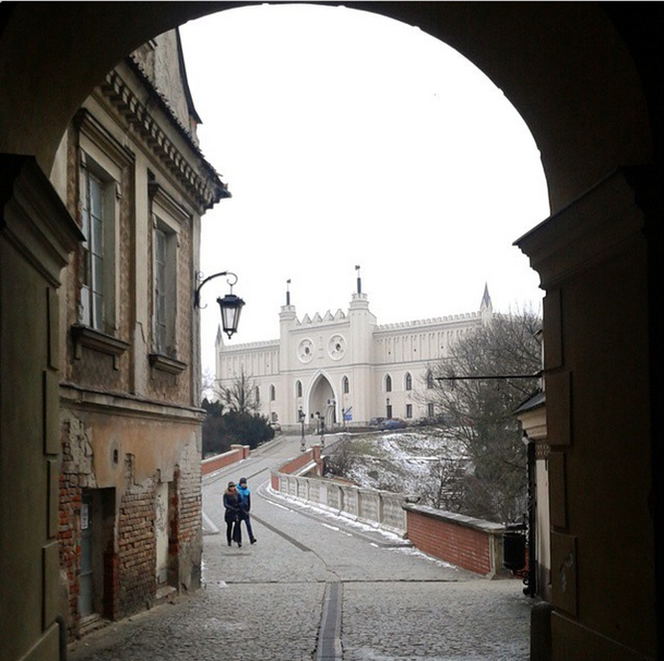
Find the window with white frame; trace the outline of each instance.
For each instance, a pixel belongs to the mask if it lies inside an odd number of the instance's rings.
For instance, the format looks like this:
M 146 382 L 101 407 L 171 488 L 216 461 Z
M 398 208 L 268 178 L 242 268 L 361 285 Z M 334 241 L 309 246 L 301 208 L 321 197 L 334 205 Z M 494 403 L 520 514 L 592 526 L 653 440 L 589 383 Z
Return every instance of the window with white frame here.
M 162 355 L 175 357 L 177 353 L 176 328 L 177 299 L 176 292 L 177 250 L 177 235 L 157 217 L 156 225 L 153 230 L 153 330 L 154 334 L 153 343 L 155 352 Z
M 81 283 L 78 320 L 82 324 L 103 332 L 109 333 L 115 330 L 116 260 L 116 243 L 117 215 L 116 193 L 120 183 L 111 174 L 85 152 L 81 150 L 80 157 L 79 182 L 79 206 L 82 232 L 86 238 L 81 247 Z
M 180 308 L 177 291 L 179 256 L 179 233 L 182 226 L 188 222 L 190 215 L 159 185 L 153 181 L 148 185 L 151 202 L 152 224 L 152 328 L 153 335 L 152 350 L 157 356 L 164 356 L 170 359 L 178 359 L 177 316 Z

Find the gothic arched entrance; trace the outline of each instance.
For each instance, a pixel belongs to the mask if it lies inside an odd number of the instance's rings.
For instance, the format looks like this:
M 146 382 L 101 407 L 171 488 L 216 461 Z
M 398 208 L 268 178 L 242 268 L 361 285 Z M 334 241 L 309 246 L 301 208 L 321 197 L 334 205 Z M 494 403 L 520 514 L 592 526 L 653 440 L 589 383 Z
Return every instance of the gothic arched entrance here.
M 336 400 L 332 386 L 329 381 L 324 375 L 320 374 L 315 379 L 311 387 L 308 399 L 308 405 L 312 418 L 311 422 L 317 425 L 318 430 L 319 421 L 323 421 L 326 429 L 330 429 L 336 422 Z

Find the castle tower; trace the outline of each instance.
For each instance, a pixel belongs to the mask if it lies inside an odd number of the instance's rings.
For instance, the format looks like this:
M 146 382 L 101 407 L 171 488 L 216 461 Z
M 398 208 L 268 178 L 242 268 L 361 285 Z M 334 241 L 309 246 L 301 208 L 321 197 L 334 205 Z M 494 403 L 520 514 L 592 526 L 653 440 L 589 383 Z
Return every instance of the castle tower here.
M 376 325 L 376 317 L 370 312 L 368 298 L 362 291 L 360 272 L 360 267 L 356 265 L 357 277 L 357 288 L 351 299 L 348 316 L 350 324 L 349 349 L 350 347 L 352 370 L 351 386 L 353 413 L 353 422 L 367 422 L 371 416 L 370 408 L 373 400 L 372 356 L 373 336 Z
M 280 337 L 279 342 L 280 379 L 281 407 L 283 421 L 292 421 L 297 420 L 295 413 L 297 406 L 296 396 L 289 378 L 290 372 L 295 366 L 294 361 L 295 350 L 292 336 L 292 331 L 298 324 L 295 305 L 291 305 L 290 278 L 286 283 L 286 302 L 281 308 L 279 316 Z

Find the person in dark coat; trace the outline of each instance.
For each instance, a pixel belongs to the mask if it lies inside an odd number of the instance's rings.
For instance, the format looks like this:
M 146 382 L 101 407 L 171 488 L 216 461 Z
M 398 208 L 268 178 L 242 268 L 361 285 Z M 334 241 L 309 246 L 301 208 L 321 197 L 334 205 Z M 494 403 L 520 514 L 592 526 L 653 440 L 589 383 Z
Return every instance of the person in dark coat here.
M 240 516 L 240 512 L 242 505 L 240 498 L 236 491 L 236 484 L 232 481 L 228 483 L 228 487 L 223 496 L 223 503 L 225 510 L 226 534 L 228 546 L 232 546 L 232 541 L 237 541 L 238 547 L 242 547 L 241 539 Z
M 247 532 L 251 544 L 253 544 L 257 541 L 253 534 L 250 518 L 251 501 L 251 497 L 246 478 L 242 477 L 239 481 L 239 483 L 236 489 L 241 501 L 240 518 L 239 526 L 243 520 L 246 524 Z

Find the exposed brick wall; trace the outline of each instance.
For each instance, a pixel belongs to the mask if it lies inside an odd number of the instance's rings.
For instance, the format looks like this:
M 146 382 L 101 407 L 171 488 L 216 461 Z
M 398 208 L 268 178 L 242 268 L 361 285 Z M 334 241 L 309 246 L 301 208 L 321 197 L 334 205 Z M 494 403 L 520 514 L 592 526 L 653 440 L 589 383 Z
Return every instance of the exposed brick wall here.
M 475 527 L 462 521 L 446 520 L 441 516 L 436 516 L 427 512 L 419 511 L 414 507 L 407 507 L 407 536 L 418 549 L 430 555 L 475 573 L 487 576 L 505 572 L 502 567 L 502 558 L 492 551 L 492 545 L 502 529 L 497 526 Z
M 319 445 L 315 445 L 298 456 L 290 460 L 278 468 L 278 472 L 290 474 L 294 473 L 308 464 L 313 461 L 316 463 L 317 467 L 316 471 L 318 475 L 322 475 L 322 469 L 321 450 Z
M 79 592 L 78 575 L 80 564 L 80 546 L 81 542 L 80 527 L 81 491 L 78 481 L 78 475 L 62 472 L 60 476 L 59 509 L 59 524 L 58 537 L 60 553 L 60 564 L 65 582 L 66 596 L 68 611 L 66 619 L 69 637 L 73 636 L 78 624 L 77 600 Z
M 250 451 L 249 446 L 239 445 L 233 445 L 229 451 L 206 459 L 201 462 L 201 471 L 203 475 L 210 473 L 237 462 L 249 456 Z
M 66 600 L 62 607 L 68 609 L 64 613 L 70 640 L 76 635 L 79 627 L 78 598 L 80 590 L 79 578 L 81 559 L 81 505 L 83 488 L 95 485 L 92 470 L 92 454 L 89 441 L 89 433 L 79 419 L 63 410 L 60 431 L 60 440 L 62 456 L 59 483 L 59 517 L 58 536 L 61 572 Z
M 119 510 L 118 527 L 118 571 L 119 575 L 118 592 L 118 617 L 125 617 L 145 609 L 153 603 L 156 591 L 156 579 L 155 574 L 156 558 L 155 535 L 155 490 L 154 481 L 150 479 L 141 484 L 133 483 L 132 457 L 127 457 L 125 478 L 129 484 L 122 498 Z
M 178 575 L 176 583 L 178 589 L 195 589 L 200 586 L 201 578 L 202 532 L 202 522 L 201 466 L 198 460 L 199 455 L 196 444 L 191 444 L 184 452 L 181 464 L 175 472 L 175 499 L 177 499 L 177 512 L 175 518 L 171 522 L 171 529 L 169 533 L 169 554 L 176 543 L 178 554 L 177 560 Z

